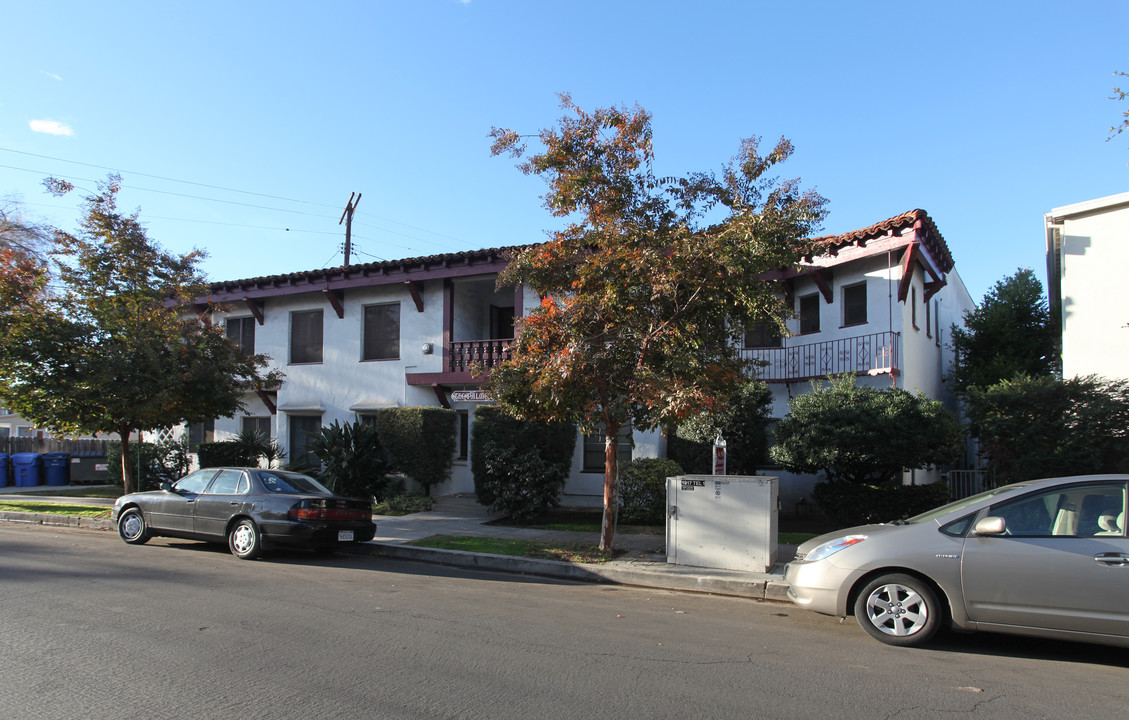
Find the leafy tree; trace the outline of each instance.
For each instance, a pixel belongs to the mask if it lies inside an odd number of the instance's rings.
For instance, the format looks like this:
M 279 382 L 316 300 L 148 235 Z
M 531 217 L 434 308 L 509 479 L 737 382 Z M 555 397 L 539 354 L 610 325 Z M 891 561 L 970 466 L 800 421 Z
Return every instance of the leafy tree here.
M 759 381 L 751 381 L 737 387 L 736 392 L 712 414 L 689 418 L 676 429 L 675 438 L 691 441 L 689 450 L 694 452 L 694 467 L 710 468 L 712 461 L 712 447 L 719 430 L 726 442 L 727 453 L 727 469 L 731 474 L 752 475 L 768 458 L 768 428 L 771 421 L 772 394 L 766 383 Z
M 259 374 L 268 362 L 264 356 L 245 357 L 224 336 L 221 331 L 185 314 L 186 305 L 206 293 L 204 279 L 197 269 L 200 253 L 177 256 L 166 253 L 148 238 L 137 214 L 123 215 L 115 207 L 121 179 L 111 175 L 85 203 L 79 234 L 55 230 L 53 257 L 57 264 L 59 290 L 42 292 L 46 271 L 42 270 L 36 279 L 40 292 L 15 293 L 17 302 L 0 307 L 0 399 L 25 418 L 62 432 L 101 432 L 118 434 L 124 441 L 135 431 L 234 415 L 242 406 L 242 397 L 256 383 L 278 383 L 279 373 Z M 129 443 L 123 441 L 121 456 L 125 492 L 135 489 Z M 71 188 L 58 181 L 51 184 L 61 193 Z
M 736 349 L 740 328 L 760 322 L 781 322 L 787 311 L 773 285 L 756 279 L 764 273 L 793 265 L 806 251 L 805 240 L 823 219 L 825 200 L 812 191 L 801 191 L 798 180 L 778 181 L 767 174 L 793 153 L 791 144 L 783 139 L 765 156 L 758 155 L 758 138 L 746 140 L 720 179 L 707 172 L 680 178 L 658 177 L 653 170 L 651 117 L 644 109 L 612 107 L 587 113 L 562 94 L 563 115 L 558 127 L 540 131 L 541 152 L 527 156 L 523 137 L 512 130 L 493 128 L 493 153 L 525 158 L 517 168 L 546 180 L 545 208 L 568 223 L 545 243 L 517 252 L 499 278 L 499 286 L 525 285 L 543 298 L 540 306 L 523 317 L 510 360 L 492 371 L 489 387 L 501 406 L 521 418 L 571 421 L 586 431 L 602 429 L 607 437 L 601 548 L 610 550 L 613 540 L 617 435 L 625 423 L 642 430 L 672 425 L 721 403 L 748 376 Z
M 899 388 L 878 389 L 857 384 L 853 375 L 835 377 L 826 384 L 814 384 L 813 391 L 791 398 L 789 413 L 776 424 L 776 444 L 771 451 L 772 457 L 788 471 L 809 474 L 822 473 L 828 481 L 861 484 L 892 484 L 903 471 L 954 462 L 963 450 L 963 431 L 956 418 L 938 402 Z
M 1110 380 L 1092 376 L 1079 377 L 1064 381 L 1057 378 L 1020 376 L 985 388 L 971 388 L 965 397 L 967 413 L 996 482 L 1007 483 L 1043 477 L 1094 473 L 1129 472 L 1129 380 Z
M 44 227 L 24 218 L 21 208 L 14 200 L 2 199 L 0 203 L 0 307 L 15 307 L 45 290 L 47 276 L 46 251 L 49 247 L 50 235 Z
M 949 379 L 956 391 L 963 392 L 973 386 L 986 387 L 1019 374 L 1045 377 L 1056 370 L 1058 349 L 1057 326 L 1052 320 L 1047 300 L 1041 283 L 1031 269 L 1018 269 L 1015 274 L 997 282 L 986 294 L 980 306 L 964 315 L 965 329 L 954 325 L 952 329 L 952 346 L 957 356 Z

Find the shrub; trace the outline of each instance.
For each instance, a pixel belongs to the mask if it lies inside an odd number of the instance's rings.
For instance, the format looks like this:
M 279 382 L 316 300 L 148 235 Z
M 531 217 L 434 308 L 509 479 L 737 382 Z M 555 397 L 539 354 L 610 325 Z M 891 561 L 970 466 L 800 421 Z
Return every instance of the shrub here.
M 812 498 L 829 519 L 846 526 L 885 522 L 911 517 L 949 502 L 949 486 L 942 482 L 921 485 L 882 485 L 858 484 L 839 481 L 818 483 L 813 489 Z
M 386 449 L 392 468 L 406 475 L 424 487 L 425 493 L 429 495 L 431 487 L 446 481 L 449 477 L 456 447 L 456 415 L 454 411 L 435 407 L 410 407 L 406 408 L 388 408 L 377 411 L 374 416 L 374 423 L 382 445 Z
M 720 409 L 715 412 L 693 417 L 682 423 L 668 440 L 668 457 L 672 457 L 671 446 L 683 467 L 696 474 L 712 472 L 712 448 L 719 428 L 726 442 L 728 474 L 751 475 L 768 462 L 768 429 L 771 422 L 772 392 L 764 382 L 753 381 L 742 384 Z
M 667 457 L 676 462 L 689 474 L 709 474 L 712 470 L 712 443 L 698 442 L 688 439 L 672 432 L 667 440 Z
M 674 460 L 655 458 L 638 458 L 622 467 L 619 474 L 617 494 L 620 506 L 619 520 L 627 524 L 638 524 L 659 525 L 665 523 L 667 478 L 683 474 L 682 468 Z
M 388 469 L 375 426 L 359 420 L 345 426 L 334 420 L 332 425 L 320 429 L 318 433 L 311 435 L 307 448 L 324 465 L 319 477 L 324 484 L 336 493 L 346 496 L 383 498 L 389 491 L 387 474 Z
M 255 466 L 259 463 L 257 455 L 252 455 L 246 446 L 236 441 L 222 441 L 214 442 L 200 443 L 197 449 L 200 468 L 231 466 L 240 467 Z
M 481 406 L 476 409 L 472 428 L 471 467 L 475 485 L 476 499 L 483 505 L 492 506 L 495 501 L 499 480 L 493 476 L 491 468 L 494 457 L 500 452 L 521 450 L 535 453 L 545 465 L 551 467 L 563 477 L 567 477 L 572 465 L 576 441 L 576 428 L 569 423 L 559 422 L 546 423 L 519 420 L 508 415 L 495 406 Z
M 545 461 L 536 447 L 523 449 L 495 446 L 484 461 L 485 471 L 483 478 L 475 477 L 476 491 L 481 487 L 484 494 L 492 498 L 489 507 L 492 511 L 506 513 L 517 522 L 529 522 L 536 519 L 547 510 L 560 504 L 560 495 L 568 472 L 559 465 Z
M 431 511 L 434 507 L 435 502 L 433 498 L 422 495 L 412 494 L 410 495 L 398 495 L 390 497 L 385 501 L 390 514 L 403 515 Z
M 161 482 L 174 482 L 187 473 L 190 466 L 187 447 L 187 437 L 180 440 L 171 440 L 158 443 L 133 443 L 130 448 L 135 470 L 139 469 L 135 478 L 135 488 L 140 491 L 156 489 Z M 111 482 L 119 485 L 123 484 L 121 461 L 121 442 L 110 442 L 107 451 L 108 475 Z

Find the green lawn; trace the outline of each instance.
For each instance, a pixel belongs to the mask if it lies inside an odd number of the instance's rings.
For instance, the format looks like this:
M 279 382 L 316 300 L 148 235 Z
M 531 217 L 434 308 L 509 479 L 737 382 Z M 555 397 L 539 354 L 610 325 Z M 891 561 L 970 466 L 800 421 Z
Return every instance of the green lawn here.
M 0 500 L 0 511 L 35 513 L 92 518 L 109 518 L 111 514 L 111 509 L 107 507 L 87 505 L 74 505 L 41 501 L 28 501 Z

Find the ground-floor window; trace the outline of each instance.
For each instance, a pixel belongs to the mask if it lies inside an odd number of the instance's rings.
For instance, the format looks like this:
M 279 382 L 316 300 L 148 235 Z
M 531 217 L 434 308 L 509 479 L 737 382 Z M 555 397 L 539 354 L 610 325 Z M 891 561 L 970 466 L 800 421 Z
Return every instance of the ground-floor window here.
M 245 434 L 255 434 L 267 439 L 271 438 L 271 417 L 259 417 L 245 416 L 241 418 L 241 431 Z
M 456 443 L 456 460 L 467 460 L 469 453 L 469 424 L 470 412 L 467 410 L 457 410 Z
M 605 468 L 605 442 L 606 434 L 602 429 L 585 435 L 583 441 L 583 472 L 603 472 Z M 630 462 L 632 458 L 632 428 L 628 426 L 621 429 L 617 437 L 617 458 L 620 465 Z
M 311 437 L 319 432 L 321 428 L 321 416 L 303 416 L 291 415 L 289 419 L 289 462 L 293 464 L 300 463 L 313 468 L 318 467 L 319 461 L 308 449 Z

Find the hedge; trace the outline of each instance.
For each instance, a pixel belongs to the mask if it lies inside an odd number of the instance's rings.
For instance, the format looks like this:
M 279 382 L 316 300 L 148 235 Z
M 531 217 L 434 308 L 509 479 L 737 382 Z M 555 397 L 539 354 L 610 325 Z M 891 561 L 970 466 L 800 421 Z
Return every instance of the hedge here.
M 456 447 L 456 413 L 452 410 L 434 407 L 407 407 L 379 409 L 373 416 L 381 444 L 387 453 L 393 469 L 408 476 L 424 487 L 426 493 L 430 495 L 430 487 L 446 481 L 449 477 Z

